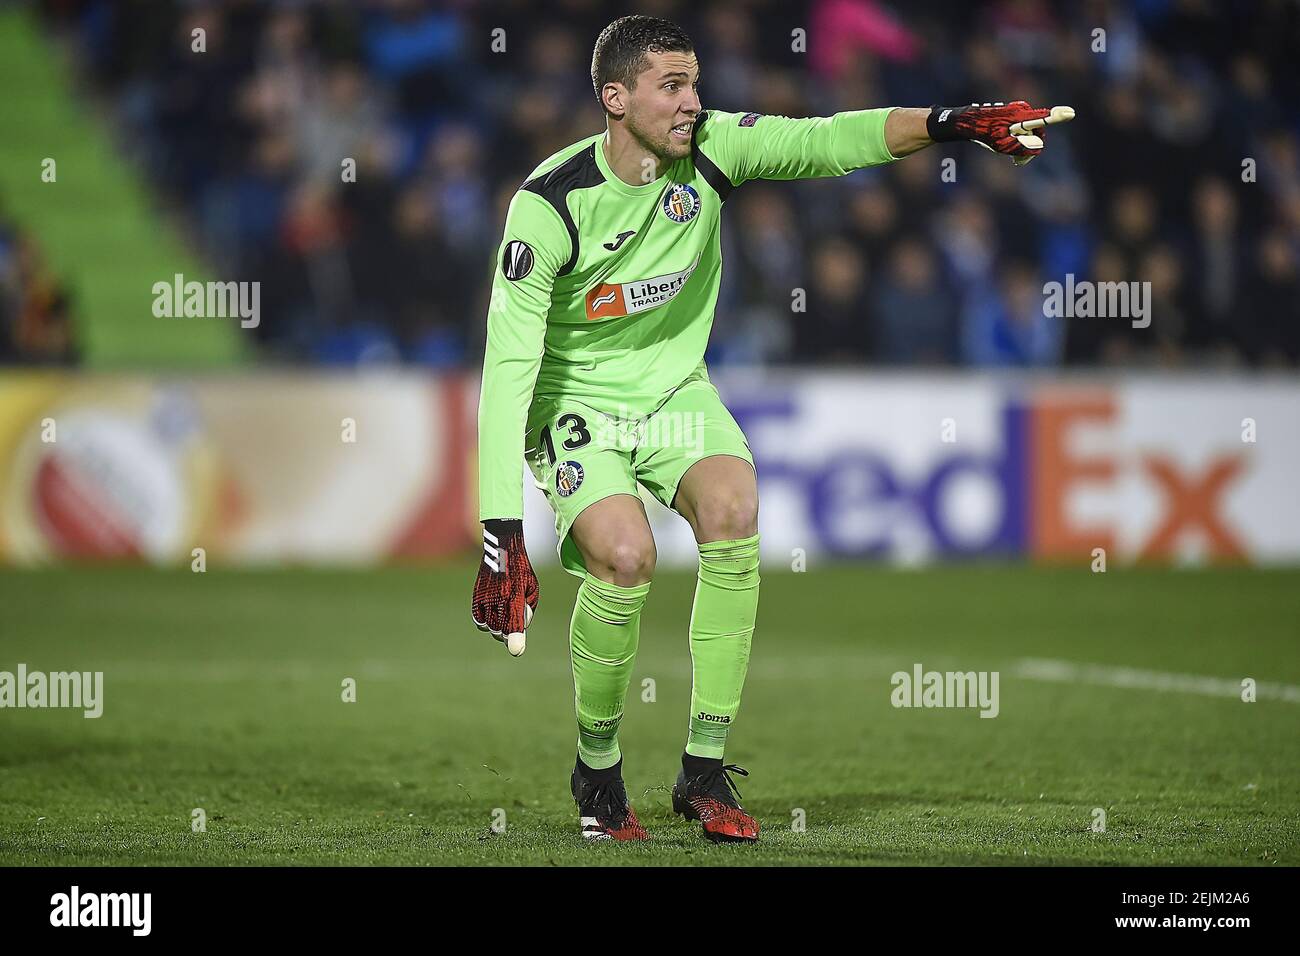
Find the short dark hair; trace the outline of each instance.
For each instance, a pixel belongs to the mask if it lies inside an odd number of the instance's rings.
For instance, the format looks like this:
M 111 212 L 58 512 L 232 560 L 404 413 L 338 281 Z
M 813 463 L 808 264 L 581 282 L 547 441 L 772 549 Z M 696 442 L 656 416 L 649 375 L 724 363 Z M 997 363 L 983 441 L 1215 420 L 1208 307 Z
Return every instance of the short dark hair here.
M 633 15 L 620 18 L 609 24 L 597 38 L 592 57 L 591 74 L 595 92 L 603 107 L 602 89 L 608 82 L 618 82 L 633 90 L 638 75 L 645 69 L 647 53 L 676 52 L 692 52 L 694 48 L 691 39 L 678 25 L 664 18 L 641 15 Z

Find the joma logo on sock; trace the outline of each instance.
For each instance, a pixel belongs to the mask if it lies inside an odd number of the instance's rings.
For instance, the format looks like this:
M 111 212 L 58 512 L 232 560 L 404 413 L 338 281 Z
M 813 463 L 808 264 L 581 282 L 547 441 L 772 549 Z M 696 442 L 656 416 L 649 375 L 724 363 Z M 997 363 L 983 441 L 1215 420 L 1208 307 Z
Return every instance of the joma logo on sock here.
M 708 714 L 704 712 L 700 712 L 697 716 L 697 719 L 705 721 L 729 724 L 732 718 L 728 716 Z
M 73 885 L 69 893 L 56 893 L 51 898 L 50 925 L 56 927 L 131 927 L 134 936 L 148 936 L 151 930 L 151 893 L 81 893 L 77 885 Z
M 891 704 L 896 708 L 980 708 L 980 718 L 994 718 L 999 714 L 999 672 L 951 672 L 923 671 L 922 664 L 916 663 L 911 674 L 904 671 L 895 672 L 890 679 L 894 689 L 891 693 Z
M 613 718 L 597 720 L 592 723 L 593 729 L 606 729 L 614 727 L 618 725 L 622 719 L 622 715 Z

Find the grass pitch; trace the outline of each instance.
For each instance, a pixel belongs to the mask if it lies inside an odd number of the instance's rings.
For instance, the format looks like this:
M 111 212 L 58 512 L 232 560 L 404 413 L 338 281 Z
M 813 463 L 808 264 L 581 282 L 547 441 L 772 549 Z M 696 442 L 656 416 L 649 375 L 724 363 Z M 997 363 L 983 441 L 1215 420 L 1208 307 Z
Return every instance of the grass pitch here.
M 713 846 L 670 811 L 668 795 L 686 730 L 690 677 L 686 632 L 693 575 L 659 573 L 643 617 L 641 645 L 621 738 L 629 793 L 654 840 L 642 845 L 584 845 L 567 788 L 574 743 L 566 629 L 577 580 L 552 569 L 542 575 L 542 603 L 524 658 L 514 660 L 468 622 L 471 564 L 377 571 L 175 572 L 103 567 L 0 573 L 0 670 L 104 671 L 104 714 L 91 720 L 72 710 L 0 710 L 0 865 L 480 864 L 1300 864 L 1300 571 L 1075 570 L 976 565 L 904 572 L 863 565 L 819 566 L 801 574 L 765 571 L 750 677 L 727 757 L 753 773 L 741 783 L 746 805 L 764 825 L 759 846 Z M 999 715 L 982 720 L 975 710 L 894 708 L 890 675 L 919 663 L 927 670 L 999 671 Z M 1244 704 L 1235 688 L 1245 676 L 1260 682 L 1259 701 Z M 356 703 L 342 701 L 344 678 L 356 679 Z M 1094 832 L 1095 807 L 1105 811 L 1105 832 Z M 191 827 L 196 808 L 206 816 L 206 832 Z

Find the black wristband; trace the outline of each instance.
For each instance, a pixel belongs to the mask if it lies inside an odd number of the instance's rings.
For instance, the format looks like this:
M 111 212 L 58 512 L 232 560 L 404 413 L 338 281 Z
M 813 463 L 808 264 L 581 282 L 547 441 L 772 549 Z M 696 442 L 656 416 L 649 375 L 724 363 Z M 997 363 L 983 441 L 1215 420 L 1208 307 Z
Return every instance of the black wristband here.
M 514 533 L 522 533 L 522 519 L 484 519 L 482 522 L 484 529 L 498 539 Z
M 955 130 L 955 120 L 958 115 L 965 111 L 966 107 L 949 107 L 933 106 L 926 122 L 927 132 L 931 140 L 937 143 L 952 142 L 962 140 L 966 138 Z

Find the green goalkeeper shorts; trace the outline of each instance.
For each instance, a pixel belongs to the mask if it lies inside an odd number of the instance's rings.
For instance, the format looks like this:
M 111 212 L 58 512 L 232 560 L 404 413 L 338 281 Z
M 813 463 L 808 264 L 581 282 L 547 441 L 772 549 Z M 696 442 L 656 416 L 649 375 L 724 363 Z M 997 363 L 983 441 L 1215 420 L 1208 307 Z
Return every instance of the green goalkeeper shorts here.
M 673 392 L 655 411 L 638 419 L 604 413 L 581 401 L 565 398 L 537 398 L 530 409 L 527 424 L 526 457 L 535 482 L 555 512 L 560 563 L 567 571 L 580 577 L 586 575 L 585 561 L 569 534 L 574 522 L 585 507 L 616 494 L 639 495 L 638 482 L 665 506 L 671 508 L 679 483 L 690 466 L 704 458 L 720 454 L 742 458 L 753 467 L 753 457 L 741 429 L 720 398 L 715 386 L 705 379 L 692 379 Z

